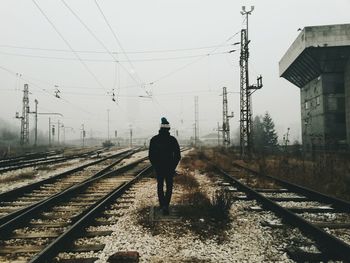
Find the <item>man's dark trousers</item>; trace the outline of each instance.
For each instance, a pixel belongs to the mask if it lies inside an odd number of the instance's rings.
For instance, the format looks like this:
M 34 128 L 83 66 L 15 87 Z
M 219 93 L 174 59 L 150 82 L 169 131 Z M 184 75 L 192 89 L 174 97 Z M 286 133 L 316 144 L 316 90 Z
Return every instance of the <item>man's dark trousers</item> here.
M 173 179 L 174 171 L 156 171 L 157 179 L 157 190 L 159 203 L 161 208 L 168 208 L 169 206 L 172 194 L 173 183 Z M 165 180 L 166 187 L 166 191 L 164 194 L 164 182 Z

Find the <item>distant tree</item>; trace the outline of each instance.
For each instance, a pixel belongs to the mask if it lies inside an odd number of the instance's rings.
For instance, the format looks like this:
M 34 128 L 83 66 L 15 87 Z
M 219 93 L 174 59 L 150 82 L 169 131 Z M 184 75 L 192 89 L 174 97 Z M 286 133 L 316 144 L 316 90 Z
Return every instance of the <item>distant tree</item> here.
M 269 113 L 267 111 L 264 116 L 255 116 L 255 117 L 252 124 L 252 138 L 255 151 L 262 151 L 266 148 L 275 148 L 278 144 L 278 137 L 276 132 L 274 123 Z
M 264 146 L 264 132 L 262 120 L 262 116 L 258 115 L 256 116 L 255 116 L 253 121 L 252 124 L 252 137 L 253 145 L 255 150 L 258 151 L 262 150 Z
M 275 130 L 275 125 L 269 113 L 267 112 L 266 112 L 263 118 L 263 122 L 264 138 L 264 145 L 267 146 L 272 147 L 276 147 L 278 144 L 278 138 L 277 134 Z
M 20 136 L 14 132 L 6 128 L 3 128 L 0 133 L 0 139 L 7 140 L 13 140 L 18 138 Z

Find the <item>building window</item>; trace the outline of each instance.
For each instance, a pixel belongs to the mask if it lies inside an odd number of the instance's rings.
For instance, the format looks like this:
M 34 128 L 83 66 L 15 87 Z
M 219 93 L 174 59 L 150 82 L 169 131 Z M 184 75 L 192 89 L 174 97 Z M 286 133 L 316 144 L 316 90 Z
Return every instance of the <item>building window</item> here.
M 310 107 L 310 105 L 309 101 L 305 101 L 305 108 L 307 111 Z
M 316 104 L 317 106 L 320 105 L 320 96 L 317 96 L 316 99 Z

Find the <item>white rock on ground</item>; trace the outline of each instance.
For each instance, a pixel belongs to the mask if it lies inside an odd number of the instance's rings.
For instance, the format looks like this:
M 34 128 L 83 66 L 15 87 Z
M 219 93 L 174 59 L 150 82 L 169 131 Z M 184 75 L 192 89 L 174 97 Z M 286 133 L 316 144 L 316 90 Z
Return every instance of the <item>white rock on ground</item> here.
M 123 216 L 113 225 L 109 227 L 97 228 L 101 230 L 103 229 L 113 230 L 113 235 L 101 238 L 102 243 L 106 244 L 105 249 L 100 253 L 94 254 L 100 259 L 95 262 L 102 263 L 107 262 L 108 257 L 114 253 L 120 251 L 138 251 L 141 257 L 140 262 L 258 262 L 292 262 L 283 251 L 287 245 L 284 241 L 284 235 L 286 231 L 293 236 L 299 236 L 300 232 L 294 229 L 282 231 L 275 233 L 273 229 L 261 226 L 262 220 L 276 220 L 276 218 L 272 213 L 266 212 L 255 213 L 247 210 L 248 206 L 256 205 L 255 201 L 238 201 L 234 203 L 230 212 L 233 218 L 230 229 L 226 230 L 226 238 L 224 242 L 218 243 L 216 239 L 202 239 L 196 234 L 190 231 L 183 231 L 179 234 L 179 226 L 172 222 L 162 222 L 162 231 L 156 234 L 152 234 L 150 230 L 145 228 L 139 224 L 138 219 L 137 210 L 147 206 L 157 206 L 156 191 L 156 183 L 154 179 L 145 180 L 135 188 L 135 202 L 125 211 Z M 202 189 L 206 189 L 206 193 L 214 193 L 217 186 L 203 175 L 196 173 L 195 176 L 198 180 Z M 176 187 L 174 193 L 173 201 L 177 199 L 182 191 L 180 187 Z M 181 222 L 184 226 L 187 222 Z

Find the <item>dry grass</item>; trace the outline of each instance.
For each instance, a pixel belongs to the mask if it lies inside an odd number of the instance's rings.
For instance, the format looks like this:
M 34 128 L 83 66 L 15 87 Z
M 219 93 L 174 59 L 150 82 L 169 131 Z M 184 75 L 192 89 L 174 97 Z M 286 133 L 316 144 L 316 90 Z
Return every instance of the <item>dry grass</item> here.
M 232 200 L 231 196 L 227 194 L 227 192 L 222 191 L 215 193 L 211 199 L 205 194 L 197 189 L 197 191 L 194 191 L 184 194 L 181 200 L 181 205 L 177 206 L 180 215 L 185 221 L 189 222 L 189 230 L 197 234 L 201 239 L 215 239 L 218 243 L 224 242 L 227 238 L 225 235 L 225 231 L 231 227 L 231 219 L 229 211 L 232 204 Z
M 233 200 L 228 192 L 222 191 L 216 192 L 211 198 L 201 189 L 199 184 L 194 175 L 194 172 L 192 172 L 187 169 L 184 174 L 179 176 L 178 182 L 182 185 L 184 191 L 179 201 L 178 211 L 180 216 L 186 221 L 190 222 L 190 230 L 198 235 L 202 238 L 216 238 L 219 242 L 223 242 L 225 239 L 225 230 L 230 227 L 231 218 L 229 212 Z M 187 167 L 197 168 L 199 161 L 201 161 L 200 168 L 204 168 L 203 162 L 206 168 L 211 167 L 204 163 L 206 162 L 196 159 L 193 154 L 192 159 L 193 160 L 186 163 Z
M 202 171 L 206 170 L 207 166 L 209 165 L 207 161 L 203 159 L 199 159 L 195 152 L 193 151 L 191 152 L 190 152 L 188 156 L 183 157 L 181 161 L 181 166 L 186 169 L 193 170 L 197 170 Z
M 206 154 L 206 157 L 210 158 L 213 162 L 225 170 L 229 171 L 233 169 L 233 162 L 260 172 L 263 175 L 269 175 L 289 181 L 293 183 L 307 187 L 326 194 L 350 201 L 350 163 L 348 157 L 333 153 L 331 154 L 326 153 L 317 155 L 313 160 L 300 157 L 287 156 L 283 154 L 271 156 L 260 156 L 254 160 L 248 161 L 239 160 L 235 153 L 225 150 L 218 150 L 213 154 Z M 250 186 L 260 188 L 272 188 L 277 187 L 270 181 L 265 179 L 263 176 L 257 179 L 250 178 L 248 173 L 240 173 L 238 176 L 247 180 Z
M 35 168 L 37 171 L 46 171 L 51 169 L 52 168 L 47 165 L 40 165 Z
M 31 179 L 35 178 L 36 174 L 36 171 L 32 170 L 28 171 L 26 171 L 19 174 L 13 174 L 0 176 L 0 183 L 8 183 L 13 182 L 18 180 Z
M 174 184 L 177 185 L 181 185 L 185 190 L 189 190 L 200 187 L 198 182 L 194 177 L 191 172 L 187 169 L 181 173 L 174 177 Z
M 265 160 L 265 172 L 273 176 L 287 180 L 294 183 L 302 185 L 320 192 L 340 198 L 350 200 L 350 162 L 347 160 L 334 155 L 323 155 L 312 161 L 307 161 L 300 159 L 282 157 Z
M 229 211 L 232 204 L 233 200 L 228 192 L 220 191 L 216 192 L 213 196 L 209 197 L 196 179 L 194 170 L 204 169 L 210 169 L 213 167 L 208 164 L 203 155 L 199 155 L 195 152 L 191 152 L 189 155 L 183 158 L 181 164 L 183 172 L 174 178 L 174 185 L 181 187 L 182 191 L 181 195 L 176 198 L 177 201 L 175 205 L 179 215 L 186 224 L 174 222 L 170 223 L 177 226 L 177 235 L 181 235 L 189 231 L 195 233 L 202 239 L 213 239 L 220 243 L 226 241 L 225 230 L 231 227 L 231 219 Z M 154 236 L 163 232 L 163 225 L 155 223 L 150 220 L 149 207 L 145 207 L 138 211 L 138 222 L 150 231 Z M 213 172 L 210 176 L 214 177 Z

